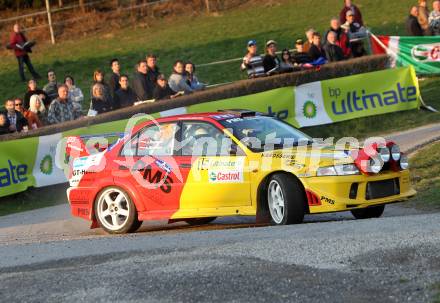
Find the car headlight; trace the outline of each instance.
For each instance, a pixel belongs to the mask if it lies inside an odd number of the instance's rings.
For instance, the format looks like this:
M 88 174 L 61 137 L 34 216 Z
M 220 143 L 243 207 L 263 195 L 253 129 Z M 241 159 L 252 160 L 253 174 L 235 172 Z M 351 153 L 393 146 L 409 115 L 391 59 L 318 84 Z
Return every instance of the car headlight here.
M 400 167 L 403 171 L 404 170 L 409 168 L 409 164 L 408 157 L 405 155 L 401 155 L 400 160 Z
M 381 158 L 384 161 L 382 162 L 387 162 L 389 161 L 391 156 L 390 151 L 387 147 L 382 147 L 378 149 L 378 153 Z
M 318 168 L 317 172 L 317 176 L 338 176 L 351 175 L 355 175 L 360 174 L 360 172 L 358 168 L 353 164 L 341 164 L 343 165 L 339 165 L 323 167 Z
M 401 157 L 400 150 L 399 146 L 395 144 L 393 144 L 390 149 L 392 159 L 395 161 L 398 161 L 400 158 Z
M 368 163 L 367 171 L 371 173 L 372 173 L 376 174 L 380 172 L 382 168 L 384 163 L 381 157 L 374 157 L 376 158 L 371 158 Z

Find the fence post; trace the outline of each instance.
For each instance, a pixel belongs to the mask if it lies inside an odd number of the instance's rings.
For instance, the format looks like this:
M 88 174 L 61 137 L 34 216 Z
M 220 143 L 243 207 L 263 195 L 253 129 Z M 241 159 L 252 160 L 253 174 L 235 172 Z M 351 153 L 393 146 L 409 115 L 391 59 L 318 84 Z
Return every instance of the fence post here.
M 55 44 L 55 39 L 54 35 L 52 22 L 51 15 L 49 0 L 46 0 L 46 8 L 48 20 L 49 29 L 50 29 L 51 40 L 52 44 Z
M 207 14 L 210 14 L 210 5 L 209 0 L 205 0 L 205 2 Z

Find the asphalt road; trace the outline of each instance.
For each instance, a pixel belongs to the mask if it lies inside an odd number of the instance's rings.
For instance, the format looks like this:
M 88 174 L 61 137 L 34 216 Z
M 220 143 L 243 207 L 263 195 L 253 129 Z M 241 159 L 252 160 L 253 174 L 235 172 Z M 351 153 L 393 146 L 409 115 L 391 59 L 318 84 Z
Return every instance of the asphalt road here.
M 397 205 L 388 205 L 382 219 L 354 220 L 349 213 L 306 216 L 306 224 L 276 227 L 255 224 L 255 218 L 221 218 L 206 226 L 190 227 L 182 223 L 167 225 L 163 222 L 145 223 L 137 234 L 119 236 L 108 236 L 100 229 L 90 230 L 88 221 L 70 217 L 68 205 L 64 205 L 7 216 L 0 219 L 0 301 L 6 302 L 228 302 L 431 302 L 435 292 L 433 285 L 440 282 L 440 213 L 425 213 Z M 388 136 L 408 151 L 439 136 L 438 124 Z

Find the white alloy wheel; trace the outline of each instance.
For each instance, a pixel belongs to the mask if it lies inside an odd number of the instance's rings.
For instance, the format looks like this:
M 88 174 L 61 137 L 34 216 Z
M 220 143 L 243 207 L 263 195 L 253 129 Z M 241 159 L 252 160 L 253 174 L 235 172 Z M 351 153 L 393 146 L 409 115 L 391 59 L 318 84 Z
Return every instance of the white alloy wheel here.
M 285 208 L 285 200 L 282 189 L 280 185 L 277 180 L 271 180 L 269 184 L 268 191 L 268 204 L 270 213 L 273 220 L 276 224 L 279 224 L 283 221 Z
M 117 232 L 123 230 L 126 226 L 130 219 L 130 215 L 133 213 L 131 209 L 132 206 L 126 193 L 121 190 L 117 188 L 108 188 L 102 192 L 97 202 L 96 213 L 97 217 L 101 224 L 104 228 L 110 231 Z

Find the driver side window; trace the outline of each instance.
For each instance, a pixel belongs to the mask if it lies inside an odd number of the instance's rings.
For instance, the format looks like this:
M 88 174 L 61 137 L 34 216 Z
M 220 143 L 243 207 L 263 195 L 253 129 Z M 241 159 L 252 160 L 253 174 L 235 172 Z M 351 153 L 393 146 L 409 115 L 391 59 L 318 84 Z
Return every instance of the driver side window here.
M 192 121 L 190 122 L 183 122 L 182 127 L 182 138 L 181 142 L 182 148 L 182 156 L 227 156 L 231 155 L 231 150 L 236 149 L 235 143 L 219 129 L 213 125 L 205 122 Z

